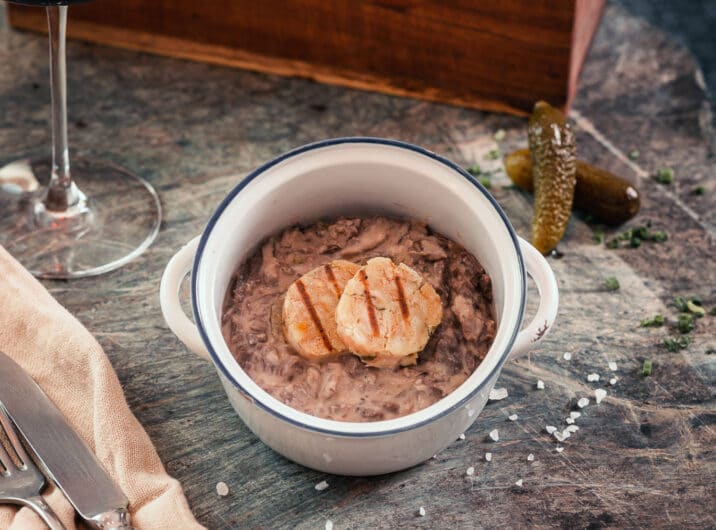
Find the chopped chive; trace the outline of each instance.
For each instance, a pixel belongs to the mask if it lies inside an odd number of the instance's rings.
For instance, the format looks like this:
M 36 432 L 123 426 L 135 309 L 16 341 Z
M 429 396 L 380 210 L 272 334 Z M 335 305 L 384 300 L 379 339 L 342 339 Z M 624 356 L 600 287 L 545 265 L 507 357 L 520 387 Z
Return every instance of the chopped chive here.
M 656 180 L 658 183 L 667 185 L 672 183 L 674 179 L 674 172 L 672 168 L 667 167 L 663 167 L 657 170 L 656 176 Z
M 500 158 L 500 154 L 499 150 L 495 149 L 491 149 L 486 155 L 487 160 L 496 160 Z
M 505 133 L 504 129 L 498 129 L 500 130 L 496 131 L 493 137 L 495 141 L 502 141 L 505 137 L 506 133 Z
M 696 304 L 694 300 L 689 300 L 686 304 L 688 309 L 690 313 L 696 316 L 697 319 L 705 315 L 705 309 L 699 305 Z
M 651 375 L 652 373 L 652 362 L 650 359 L 646 359 L 643 363 L 642 368 L 639 373 L 642 377 L 646 377 Z
M 628 241 L 631 248 L 639 248 L 644 241 L 664 242 L 668 240 L 668 233 L 663 230 L 658 230 L 650 231 L 651 226 L 651 222 L 647 221 L 645 225 L 633 227 L 618 234 L 606 244 L 607 248 L 615 249 L 620 247 L 620 241 Z
M 474 164 L 466 169 L 469 174 L 473 176 L 476 176 L 481 174 L 481 169 L 479 165 L 478 164 Z
M 715 306 L 711 309 L 710 314 L 710 315 L 715 316 L 716 316 L 716 306 Z
M 668 240 L 668 233 L 662 230 L 658 230 L 653 232 L 650 236 L 651 240 L 653 241 L 660 242 L 664 242 Z
M 679 315 L 677 325 L 677 327 L 680 333 L 684 334 L 688 333 L 694 329 L 694 319 L 692 315 L 687 313 Z
M 643 319 L 640 324 L 641 327 L 660 327 L 664 325 L 665 319 L 663 315 L 657 314 L 653 318 L 649 319 Z
M 612 276 L 613 277 L 607 277 L 605 280 L 604 284 L 607 290 L 610 291 L 615 291 L 617 290 L 621 287 L 617 278 Z
M 695 195 L 699 196 L 703 196 L 705 194 L 705 190 L 704 186 L 697 186 L 693 191 L 692 193 Z
M 639 226 L 634 228 L 630 232 L 630 238 L 638 238 L 642 240 L 650 239 L 649 227 L 645 226 Z
M 690 345 L 691 341 L 690 337 L 686 335 L 683 335 L 677 338 L 673 337 L 668 337 L 664 339 L 663 344 L 669 352 L 676 352 L 682 349 L 686 348 Z
M 688 310 L 687 304 L 686 300 L 682 297 L 676 297 L 674 300 L 674 304 L 679 311 L 682 312 L 687 312 Z
M 605 240 L 605 235 L 604 231 L 600 230 L 598 230 L 594 232 L 593 237 L 594 241 L 598 244 L 603 244 Z
M 629 153 L 628 155 L 631 160 L 636 160 L 639 158 L 640 154 L 640 152 L 636 149 L 632 149 Z
M 487 176 L 481 176 L 479 179 L 480 184 L 481 184 L 486 188 L 491 188 L 491 181 L 489 177 Z

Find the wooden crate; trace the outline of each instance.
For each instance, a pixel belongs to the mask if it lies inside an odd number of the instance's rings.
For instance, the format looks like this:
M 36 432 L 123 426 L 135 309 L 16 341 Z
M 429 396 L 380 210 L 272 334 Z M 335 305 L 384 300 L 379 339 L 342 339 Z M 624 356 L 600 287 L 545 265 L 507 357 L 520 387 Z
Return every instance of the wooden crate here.
M 67 33 L 72 38 L 283 75 L 305 77 L 323 82 L 486 109 L 521 114 L 528 112 L 536 100 L 544 99 L 556 106 L 567 108 L 575 94 L 579 71 L 600 18 L 605 0 L 213 0 L 204 3 L 193 0 L 103 0 L 71 6 Z M 13 27 L 46 32 L 44 9 L 8 4 L 8 18 Z

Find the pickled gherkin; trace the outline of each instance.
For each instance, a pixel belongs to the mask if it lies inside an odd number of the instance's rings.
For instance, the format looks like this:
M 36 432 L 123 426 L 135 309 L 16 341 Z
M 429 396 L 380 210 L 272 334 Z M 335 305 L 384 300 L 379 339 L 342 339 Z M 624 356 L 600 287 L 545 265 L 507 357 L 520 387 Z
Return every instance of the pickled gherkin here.
M 573 203 L 574 208 L 593 215 L 600 222 L 614 226 L 622 224 L 632 218 L 638 213 L 640 206 L 640 196 L 638 190 L 627 181 L 610 172 L 577 159 L 576 164 L 576 184 Z M 506 173 L 515 185 L 529 192 L 533 191 L 532 161 L 529 149 L 521 149 L 512 152 L 505 156 L 504 163 Z
M 561 239 L 566 229 L 571 213 L 576 181 L 576 150 L 574 136 L 564 114 L 543 101 L 539 101 L 535 106 L 528 124 L 528 138 L 532 159 L 535 202 L 531 236 L 532 244 L 541 252 L 545 254 L 552 250 Z
M 510 178 L 514 185 L 528 192 L 533 192 L 534 188 L 532 169 L 532 160 L 530 150 L 525 148 L 513 151 L 504 157 L 504 165 L 506 174 Z

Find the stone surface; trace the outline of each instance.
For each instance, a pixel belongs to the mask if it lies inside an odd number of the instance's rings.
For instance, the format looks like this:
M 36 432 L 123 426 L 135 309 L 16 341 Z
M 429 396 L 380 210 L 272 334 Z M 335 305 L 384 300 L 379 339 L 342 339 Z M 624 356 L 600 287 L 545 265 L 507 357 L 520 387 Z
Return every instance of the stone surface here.
M 647 20 L 652 24 L 668 32 L 673 37 L 687 46 L 694 56 L 702 69 L 712 104 L 716 99 L 716 48 L 713 37 L 712 29 L 716 23 L 716 3 L 710 0 L 692 0 L 685 2 L 678 0 L 616 0 L 617 3 L 625 7 L 629 12 Z
M 710 107 L 694 63 L 685 49 L 618 7 L 610 6 L 591 50 L 573 112 L 580 156 L 637 182 L 643 194 L 642 212 L 632 225 L 648 220 L 672 234 L 668 242 L 612 251 L 593 243 L 593 228 L 576 215 L 560 248 L 565 257 L 552 261 L 562 294 L 557 326 L 525 360 L 507 362 L 498 385 L 508 389 L 509 398 L 488 405 L 465 437 L 426 463 L 408 471 L 369 479 L 329 477 L 289 462 L 263 445 L 234 414 L 210 365 L 187 352 L 163 324 L 158 301 L 159 276 L 172 253 L 201 230 L 214 207 L 248 170 L 290 148 L 327 137 L 358 135 L 394 137 L 423 145 L 467 165 L 478 161 L 496 129 L 506 129 L 503 151 L 526 145 L 525 120 L 498 115 L 76 43 L 68 44 L 70 139 L 78 153 L 109 158 L 150 179 L 160 194 L 166 214 L 157 242 L 139 259 L 118 271 L 94 279 L 45 283 L 52 293 L 94 333 L 113 361 L 133 411 L 148 431 L 170 473 L 180 479 L 197 518 L 210 528 L 322 528 L 328 518 L 339 528 L 380 527 L 675 527 L 714 527 L 714 356 L 705 352 L 716 347 L 716 317 L 699 319 L 690 348 L 671 354 L 659 345 L 671 328 L 639 329 L 639 321 L 658 312 L 674 318 L 673 296 L 699 295 L 708 309 L 716 305 L 714 140 Z M 0 33 L 0 160 L 45 153 L 49 146 L 46 38 L 1 28 Z M 504 178 L 494 177 L 493 192 L 522 236 L 528 236 L 532 197 L 504 186 Z M 576 422 L 581 429 L 559 445 L 544 425 L 566 426 L 564 421 L 581 396 L 591 400 Z M 652 181 L 654 170 L 665 165 L 675 168 L 676 182 L 667 188 Z M 617 276 L 622 289 L 610 294 L 601 287 L 606 276 Z M 637 372 L 647 357 L 655 363 L 652 377 L 641 378 Z M 617 361 L 617 384 L 607 387 L 608 361 Z M 594 389 L 604 386 L 610 394 L 595 406 Z M 220 480 L 229 485 L 229 495 L 220 498 L 214 489 Z M 498 427 L 500 442 L 486 442 L 487 433 Z M 601 374 L 600 383 L 586 383 L 587 373 Z M 318 493 L 313 486 L 324 479 L 332 486 Z M 636 147 L 640 159 L 630 162 L 625 154 Z M 703 197 L 691 194 L 697 184 L 706 187 Z M 465 481 L 465 468 L 475 466 L 474 476 Z M 534 389 L 537 378 L 545 381 L 544 391 Z M 427 516 L 415 516 L 422 505 Z

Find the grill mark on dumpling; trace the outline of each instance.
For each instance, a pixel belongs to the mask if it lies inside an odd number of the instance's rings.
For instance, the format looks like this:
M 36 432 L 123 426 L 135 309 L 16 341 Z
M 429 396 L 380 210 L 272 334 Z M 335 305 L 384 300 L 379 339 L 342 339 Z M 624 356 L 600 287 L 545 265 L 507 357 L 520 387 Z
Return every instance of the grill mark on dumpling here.
M 334 288 L 337 297 L 340 298 L 342 292 L 339 286 L 330 264 L 330 263 L 324 265 L 324 270 L 327 277 L 332 284 Z
M 324 345 L 329 352 L 333 352 L 334 349 L 326 333 L 319 316 L 301 279 L 296 280 L 296 285 L 303 302 L 313 322 L 320 334 Z
M 409 317 L 409 308 L 407 304 L 403 287 L 402 282 L 399 276 L 396 273 L 394 276 L 394 283 L 395 283 L 398 295 L 398 300 L 402 316 L 405 321 L 408 321 Z
M 359 276 L 365 292 L 365 300 L 369 321 L 373 335 L 374 336 L 378 336 L 379 332 L 379 326 L 377 320 L 376 312 L 368 283 L 368 278 L 364 268 L 360 272 Z

